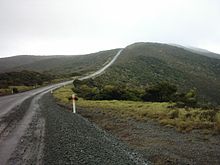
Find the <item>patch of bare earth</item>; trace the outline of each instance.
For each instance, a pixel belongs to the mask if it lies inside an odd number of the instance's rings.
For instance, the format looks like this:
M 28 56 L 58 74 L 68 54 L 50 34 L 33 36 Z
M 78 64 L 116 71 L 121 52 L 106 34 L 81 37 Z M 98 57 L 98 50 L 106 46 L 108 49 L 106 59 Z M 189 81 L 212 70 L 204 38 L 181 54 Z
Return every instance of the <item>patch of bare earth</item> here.
M 84 117 L 88 119 L 117 137 L 126 143 L 131 147 L 141 152 L 146 158 L 152 162 L 157 165 L 176 164 L 185 164 L 216 165 L 220 165 L 220 135 L 206 134 L 202 133 L 198 130 L 186 133 L 182 133 L 177 131 L 173 128 L 162 126 L 156 122 L 150 119 L 146 119 L 145 121 L 138 121 L 132 118 L 124 119 L 118 116 L 103 110 L 98 109 L 94 109 L 78 108 L 77 111 L 79 113 Z

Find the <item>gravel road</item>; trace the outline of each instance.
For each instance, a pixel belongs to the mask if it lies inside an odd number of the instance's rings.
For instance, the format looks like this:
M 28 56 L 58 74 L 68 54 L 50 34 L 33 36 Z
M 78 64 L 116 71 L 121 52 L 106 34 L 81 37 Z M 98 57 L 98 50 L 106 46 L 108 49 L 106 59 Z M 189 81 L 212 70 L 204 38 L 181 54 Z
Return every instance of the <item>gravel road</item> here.
M 72 82 L 73 81 L 66 81 L 68 82 L 64 82 L 52 85 L 25 92 L 7 96 L 0 97 L 0 164 L 2 165 L 6 164 L 10 164 L 9 158 L 10 159 L 11 158 L 13 153 L 19 145 L 20 142 L 25 135 L 32 122 L 34 117 L 40 109 L 38 101 L 44 94 L 49 92 L 51 90 Z M 23 156 L 24 161 L 26 160 L 25 156 Z M 22 151 L 18 152 L 22 153 Z M 17 163 L 13 163 L 11 164 L 15 164 Z M 44 127 L 43 125 L 42 128 Z M 33 136 L 32 139 L 34 138 Z M 41 143 L 40 141 L 39 144 Z

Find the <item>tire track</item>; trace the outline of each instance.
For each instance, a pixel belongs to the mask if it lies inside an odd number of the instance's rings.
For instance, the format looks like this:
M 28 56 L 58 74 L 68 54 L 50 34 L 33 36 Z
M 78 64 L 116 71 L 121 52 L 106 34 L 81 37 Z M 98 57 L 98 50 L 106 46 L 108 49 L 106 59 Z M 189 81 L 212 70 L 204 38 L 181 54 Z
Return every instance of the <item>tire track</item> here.
M 45 91 L 37 95 L 32 99 L 29 107 L 23 116 L 23 117 L 20 121 L 16 122 L 13 122 L 15 123 L 8 128 L 11 129 L 2 139 L 0 143 L 0 164 L 2 165 L 7 164 L 7 162 L 16 148 L 19 143 L 22 136 L 25 135 L 25 131 L 29 129 L 28 128 L 30 124 L 32 121 L 33 116 L 39 111 L 39 103 L 38 105 L 39 100 L 43 95 L 49 91 L 50 90 L 46 91 Z

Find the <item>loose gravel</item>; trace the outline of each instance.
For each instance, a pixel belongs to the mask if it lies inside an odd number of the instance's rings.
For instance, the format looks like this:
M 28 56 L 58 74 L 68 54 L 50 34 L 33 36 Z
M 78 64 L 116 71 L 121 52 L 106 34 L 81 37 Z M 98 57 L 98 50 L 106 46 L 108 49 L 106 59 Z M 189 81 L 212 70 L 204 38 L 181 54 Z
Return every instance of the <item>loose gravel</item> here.
M 117 140 L 116 138 L 102 130 L 84 118 L 77 114 L 73 114 L 69 112 L 64 108 L 57 105 L 51 94 L 46 94 L 48 95 L 43 96 L 40 102 L 41 109 L 43 109 L 43 115 L 46 121 L 44 154 L 43 163 L 46 164 L 86 164 L 95 165 L 99 164 L 103 165 L 126 164 L 151 164 L 143 159 L 142 155 L 130 149 L 124 144 Z

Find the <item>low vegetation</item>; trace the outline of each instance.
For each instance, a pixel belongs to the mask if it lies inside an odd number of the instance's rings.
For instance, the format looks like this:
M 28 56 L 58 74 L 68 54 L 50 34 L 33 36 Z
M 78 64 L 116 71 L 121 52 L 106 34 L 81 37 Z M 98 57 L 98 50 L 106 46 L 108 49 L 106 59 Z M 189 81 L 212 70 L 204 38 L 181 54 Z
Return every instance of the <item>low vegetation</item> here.
M 11 72 L 1 73 L 0 76 L 0 83 L 1 87 L 5 86 L 16 85 L 33 86 L 36 85 L 41 85 L 46 82 L 50 82 L 53 78 L 54 80 L 54 76 L 49 74 L 45 74 L 37 72 L 31 71 L 27 71 L 23 70 L 25 71 L 15 72 Z
M 132 119 L 138 120 L 145 121 L 149 119 L 154 119 L 163 125 L 173 127 L 180 131 L 189 131 L 193 129 L 206 129 L 212 132 L 220 132 L 220 111 L 212 109 L 190 108 L 179 108 L 175 106 L 174 107 L 175 103 L 163 102 L 145 102 L 141 101 L 105 100 L 87 100 L 80 98 L 76 105 L 84 108 L 88 108 L 92 111 L 98 111 L 101 113 L 108 113 L 112 116 L 118 116 L 127 120 Z M 72 86 L 67 86 L 54 91 L 54 97 L 62 104 L 70 105 L 72 101 L 68 98 L 70 98 L 73 92 L 72 90 Z
M 203 110 L 199 108 L 192 108 L 188 109 L 182 108 L 169 108 L 174 105 L 171 103 L 158 103 L 146 102 L 148 103 L 129 101 L 116 101 L 118 100 L 110 101 L 94 101 L 82 100 L 77 104 L 82 107 L 94 109 L 101 109 L 101 113 L 108 113 L 119 116 L 126 119 L 131 118 L 138 120 L 142 120 L 155 119 L 163 125 L 170 126 L 174 127 L 181 131 L 189 131 L 193 129 L 208 129 L 218 131 L 220 131 L 219 126 L 219 111 L 211 110 Z
M 177 86 L 174 85 L 167 82 L 160 82 L 154 85 L 149 85 L 138 87 L 133 86 L 129 86 L 129 85 L 124 83 L 124 85 L 117 85 L 117 86 L 113 84 L 104 85 L 101 83 L 97 81 L 92 79 L 87 79 L 89 80 L 82 80 L 84 81 L 76 80 L 74 82 L 74 87 L 72 90 L 78 94 L 80 98 L 81 97 L 88 100 L 125 100 L 136 101 L 159 102 L 176 102 L 175 106 L 182 107 L 195 107 L 199 106 L 197 103 L 197 98 L 196 91 L 195 89 L 191 89 L 187 92 L 186 93 L 180 92 L 178 92 Z
M 72 88 L 74 86 L 70 85 L 68 85 L 64 87 L 58 89 L 53 92 L 53 95 L 60 103 L 65 104 L 71 104 L 71 100 L 70 99 L 73 93 Z
M 1 88 L 0 91 L 0 95 L 9 94 L 11 94 L 25 91 L 33 89 L 35 87 L 29 86 L 9 86 L 6 88 Z
M 26 91 L 31 89 L 36 88 L 40 86 L 52 83 L 54 83 L 63 79 L 64 77 L 55 76 L 47 73 L 41 73 L 32 71 L 28 71 L 24 70 L 23 71 L 13 72 L 0 73 L 0 95 L 4 95 L 8 94 L 21 92 Z

